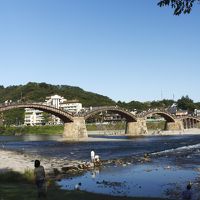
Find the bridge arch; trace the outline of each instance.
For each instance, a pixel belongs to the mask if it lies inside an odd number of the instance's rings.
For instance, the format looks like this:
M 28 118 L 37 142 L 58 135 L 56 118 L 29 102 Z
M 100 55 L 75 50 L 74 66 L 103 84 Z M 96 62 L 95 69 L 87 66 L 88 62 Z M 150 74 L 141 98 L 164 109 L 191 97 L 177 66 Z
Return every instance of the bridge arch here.
M 86 120 L 95 115 L 102 112 L 106 111 L 110 111 L 110 112 L 119 114 L 127 120 L 127 122 L 137 122 L 137 117 L 128 111 L 119 107 L 113 106 L 108 106 L 110 107 L 106 106 L 108 107 L 103 107 L 95 108 L 92 110 L 88 112 L 84 115 L 84 119 Z
M 199 118 L 192 116 L 184 116 L 186 117 L 182 117 L 178 119 L 181 120 L 183 124 L 184 129 L 197 128 L 198 128 L 198 124 L 200 124 L 200 118 Z
M 200 118 L 199 118 L 192 116 L 184 116 L 186 117 L 177 118 L 181 120 L 188 119 L 192 119 L 197 121 L 200 122 Z
M 155 111 L 150 111 L 146 113 L 143 114 L 143 117 L 146 118 L 149 116 L 157 114 L 158 115 L 164 118 L 168 123 L 173 122 L 175 122 L 175 118 L 169 113 L 165 111 L 161 111 L 157 110 Z
M 58 117 L 65 123 L 73 122 L 74 120 L 73 115 L 71 113 L 58 109 L 54 107 L 48 106 L 43 104 L 35 103 L 17 103 L 15 104 L 1 105 L 0 108 L 0 112 L 6 111 L 14 109 L 23 108 L 31 108 L 43 111 L 54 115 Z

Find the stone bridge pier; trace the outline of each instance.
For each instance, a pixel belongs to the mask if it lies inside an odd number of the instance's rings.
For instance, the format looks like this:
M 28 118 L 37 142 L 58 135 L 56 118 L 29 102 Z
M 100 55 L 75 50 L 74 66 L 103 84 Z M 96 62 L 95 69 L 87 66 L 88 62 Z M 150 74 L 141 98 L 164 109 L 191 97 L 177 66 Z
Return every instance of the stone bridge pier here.
M 165 130 L 172 131 L 174 131 L 183 130 L 184 128 L 183 122 L 180 120 L 175 120 L 175 122 L 167 122 L 166 125 Z
M 144 119 L 138 119 L 137 122 L 127 122 L 126 127 L 126 129 L 125 134 L 135 136 L 143 135 L 148 133 L 146 122 L 146 120 Z
M 85 121 L 84 117 L 74 117 L 74 121 L 73 122 L 65 123 L 64 125 L 64 129 L 63 138 L 72 140 L 76 140 L 86 138 L 88 137 L 87 131 L 85 123 Z

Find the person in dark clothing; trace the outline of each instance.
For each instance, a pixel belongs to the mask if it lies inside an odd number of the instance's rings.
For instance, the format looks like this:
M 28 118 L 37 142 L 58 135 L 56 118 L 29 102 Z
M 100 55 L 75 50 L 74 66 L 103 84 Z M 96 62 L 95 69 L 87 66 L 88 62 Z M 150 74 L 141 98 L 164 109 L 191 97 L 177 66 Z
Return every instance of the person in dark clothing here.
M 182 195 L 182 199 L 185 200 L 192 200 L 192 195 L 191 188 L 191 184 L 188 184 L 185 191 L 183 191 Z
M 38 196 L 39 198 L 43 196 L 44 197 L 46 197 L 46 194 L 45 173 L 44 167 L 40 165 L 40 161 L 39 160 L 35 160 L 34 167 L 35 165 L 34 173 L 35 177 L 35 181 L 37 188 L 38 192 Z

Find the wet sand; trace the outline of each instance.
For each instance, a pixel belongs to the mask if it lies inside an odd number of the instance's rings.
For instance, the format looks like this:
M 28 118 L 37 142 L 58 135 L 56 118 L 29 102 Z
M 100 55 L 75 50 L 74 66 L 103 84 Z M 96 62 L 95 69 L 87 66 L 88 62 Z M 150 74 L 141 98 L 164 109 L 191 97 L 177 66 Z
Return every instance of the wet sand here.
M 1 172 L 6 171 L 12 170 L 13 171 L 22 172 L 22 174 L 25 170 L 29 169 L 29 170 L 33 169 L 34 165 L 34 158 L 28 155 L 25 155 L 25 154 L 12 151 L 6 150 L 0 150 L 1 159 L 0 166 L 0 170 Z M 41 158 L 41 162 L 44 163 L 45 167 L 50 169 L 51 167 L 50 163 L 46 160 L 43 158 Z

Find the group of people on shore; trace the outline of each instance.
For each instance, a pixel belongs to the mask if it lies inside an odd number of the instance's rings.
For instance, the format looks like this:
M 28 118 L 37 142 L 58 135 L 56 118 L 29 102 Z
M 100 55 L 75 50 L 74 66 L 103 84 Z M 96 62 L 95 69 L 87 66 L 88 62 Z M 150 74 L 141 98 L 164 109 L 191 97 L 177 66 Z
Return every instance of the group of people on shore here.
M 46 185 L 46 177 L 44 167 L 41 165 L 39 160 L 35 160 L 34 165 L 35 166 L 34 173 L 35 177 L 35 181 L 37 188 L 38 194 L 38 198 L 44 197 L 45 199 L 46 197 L 47 188 Z M 186 190 L 182 192 L 182 199 L 185 200 L 190 200 L 194 199 L 191 197 L 193 196 L 192 193 L 191 188 L 192 190 L 192 184 L 190 183 L 186 186 Z M 91 163 L 95 164 L 93 165 L 95 166 L 100 164 L 100 159 L 99 155 L 95 155 L 95 153 L 92 149 L 91 154 Z M 81 184 L 82 183 L 78 183 L 74 188 L 76 190 L 80 190 Z
M 39 160 L 35 160 L 34 164 L 35 170 L 34 168 L 35 183 L 37 187 L 38 197 L 38 198 L 45 197 L 46 197 L 47 188 L 46 185 L 46 179 L 45 181 L 46 177 L 44 167 L 41 165 Z M 100 157 L 99 155 L 95 155 L 95 153 L 92 149 L 91 154 L 91 163 L 93 163 L 95 167 L 96 166 L 100 165 Z M 75 187 L 76 190 L 80 190 L 81 184 L 82 183 L 78 183 Z

